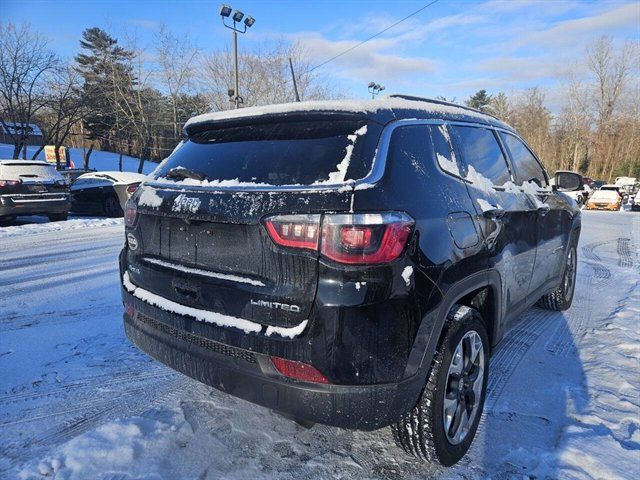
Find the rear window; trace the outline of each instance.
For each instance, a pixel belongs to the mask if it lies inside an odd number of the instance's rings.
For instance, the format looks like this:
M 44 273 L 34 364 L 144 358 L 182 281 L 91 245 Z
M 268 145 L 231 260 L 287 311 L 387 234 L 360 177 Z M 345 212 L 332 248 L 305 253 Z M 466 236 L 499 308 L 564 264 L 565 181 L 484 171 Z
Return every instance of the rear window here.
M 201 132 L 193 135 L 153 172 L 156 178 L 165 177 L 170 170 L 177 167 L 183 167 L 203 174 L 208 182 L 236 182 L 245 184 L 292 185 L 330 184 L 363 178 L 370 171 L 372 159 L 363 154 L 364 137 L 368 127 L 364 121 L 342 120 L 284 122 L 224 128 Z
M 19 162 L 21 163 L 0 164 L 0 178 L 4 180 L 36 178 L 41 178 L 58 179 L 62 178 L 53 165 L 36 164 L 27 162 Z

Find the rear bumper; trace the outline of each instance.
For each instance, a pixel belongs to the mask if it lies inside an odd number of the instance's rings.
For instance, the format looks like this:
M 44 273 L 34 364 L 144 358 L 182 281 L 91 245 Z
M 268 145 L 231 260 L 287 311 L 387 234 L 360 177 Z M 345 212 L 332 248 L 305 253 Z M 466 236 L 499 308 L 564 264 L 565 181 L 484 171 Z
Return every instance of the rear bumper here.
M 373 385 L 329 385 L 308 383 L 289 379 L 280 375 L 273 366 L 268 356 L 220 343 L 172 326 L 161 320 L 168 314 L 136 298 L 123 289 L 122 293 L 125 304 L 135 307 L 135 313 L 124 315 L 125 332 L 133 344 L 152 357 L 172 368 L 192 378 L 232 395 L 299 419 L 345 428 L 365 430 L 374 430 L 395 422 L 404 413 L 413 407 L 421 391 L 423 383 L 418 375 L 402 382 Z
M 16 194 L 0 195 L 0 216 L 8 216 L 59 213 L 64 213 L 69 211 L 71 207 L 70 195 L 64 193 L 60 194 L 57 193 L 53 194 Z

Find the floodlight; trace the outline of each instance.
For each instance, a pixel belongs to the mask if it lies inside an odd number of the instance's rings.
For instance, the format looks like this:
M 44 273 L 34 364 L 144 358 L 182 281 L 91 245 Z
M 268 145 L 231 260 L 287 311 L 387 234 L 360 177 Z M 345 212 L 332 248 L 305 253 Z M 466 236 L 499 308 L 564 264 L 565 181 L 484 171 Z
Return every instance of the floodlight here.
M 232 8 L 229 6 L 222 4 L 220 10 L 220 15 L 223 17 L 229 17 L 232 11 Z
M 248 28 L 252 27 L 255 22 L 255 20 L 253 17 L 249 16 L 247 16 L 244 21 L 244 23 Z
M 234 22 L 241 22 L 244 16 L 243 12 L 236 10 L 233 15 L 232 18 Z
M 376 82 L 371 82 L 368 84 L 368 88 L 374 88 L 376 84 L 374 83 Z

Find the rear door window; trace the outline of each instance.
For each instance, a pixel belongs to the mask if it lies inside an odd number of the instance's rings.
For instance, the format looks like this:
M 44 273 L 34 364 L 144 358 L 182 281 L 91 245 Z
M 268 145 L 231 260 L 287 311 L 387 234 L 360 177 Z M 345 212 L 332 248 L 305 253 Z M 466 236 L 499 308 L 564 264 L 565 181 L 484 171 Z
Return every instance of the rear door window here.
M 510 181 L 511 177 L 506 160 L 492 130 L 478 127 L 470 127 L 454 125 L 450 127 L 456 136 L 460 151 L 467 167 L 467 179 L 479 186 L 501 186 Z
M 462 176 L 461 175 L 455 154 L 452 148 L 448 131 L 446 125 L 430 125 L 429 130 L 436 160 L 443 171 L 459 177 Z
M 509 153 L 516 178 L 519 186 L 526 182 L 534 182 L 541 187 L 546 187 L 548 183 L 543 169 L 526 145 L 516 137 L 510 134 L 503 132 L 499 133 Z
M 371 168 L 372 158 L 363 154 L 365 134 L 372 127 L 361 120 L 316 120 L 306 121 L 270 123 L 213 129 L 194 134 L 164 162 L 158 168 L 154 174 L 157 178 L 164 177 L 172 168 L 183 167 L 203 174 L 208 182 L 234 184 L 302 185 L 343 183 L 348 180 L 356 180 L 365 177 Z

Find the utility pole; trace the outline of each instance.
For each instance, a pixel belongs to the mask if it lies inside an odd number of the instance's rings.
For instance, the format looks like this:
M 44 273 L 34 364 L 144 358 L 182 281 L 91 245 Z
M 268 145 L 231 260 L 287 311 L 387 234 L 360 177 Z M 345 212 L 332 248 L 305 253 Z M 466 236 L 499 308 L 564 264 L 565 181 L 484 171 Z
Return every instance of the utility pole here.
M 240 105 L 239 86 L 239 78 L 238 55 L 238 34 L 235 28 L 233 32 L 234 46 L 234 77 L 235 81 L 234 86 L 234 92 L 235 108 L 238 109 Z
M 293 83 L 296 101 L 296 102 L 300 102 L 299 92 L 298 91 L 295 73 L 294 70 L 291 57 L 289 57 L 289 61 Z
M 252 27 L 255 22 L 254 18 L 250 16 L 245 17 L 243 12 L 236 10 L 232 13 L 232 7 L 223 4 L 220 9 L 220 13 L 223 25 L 233 31 L 234 59 L 234 89 L 229 91 L 230 100 L 234 102 L 236 110 L 244 102 L 243 98 L 239 95 L 239 78 L 238 55 L 238 33 L 244 34 L 248 28 Z M 229 18 L 230 16 L 233 21 L 233 25 L 230 25 L 225 22 L 225 18 Z M 243 28 L 243 29 L 238 28 L 236 24 L 241 23 L 244 17 Z

